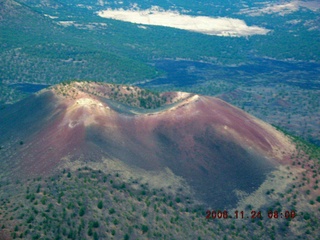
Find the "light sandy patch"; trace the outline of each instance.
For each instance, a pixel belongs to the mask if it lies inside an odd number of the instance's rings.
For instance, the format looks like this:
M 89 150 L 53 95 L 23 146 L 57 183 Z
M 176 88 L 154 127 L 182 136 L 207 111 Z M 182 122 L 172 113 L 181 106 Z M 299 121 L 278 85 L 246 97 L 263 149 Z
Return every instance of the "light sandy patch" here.
M 73 21 L 59 21 L 58 24 L 62 26 L 67 27 L 74 25 L 76 23 Z
M 107 18 L 140 24 L 160 26 L 170 27 L 185 30 L 202 33 L 207 35 L 228 36 L 237 37 L 255 35 L 266 35 L 270 30 L 256 26 L 248 26 L 243 20 L 231 18 L 215 18 L 204 16 L 199 16 L 183 15 L 176 11 L 166 11 L 154 5 L 152 8 L 145 10 L 140 10 L 135 8 L 130 10 L 118 9 L 115 10 L 109 9 L 97 12 L 100 17 Z
M 241 10 L 240 13 L 245 14 L 252 16 L 258 16 L 266 14 L 270 14 L 277 13 L 282 16 L 288 14 L 298 11 L 301 7 L 306 8 L 312 11 L 317 11 L 320 7 L 320 2 L 316 1 L 290 1 L 292 2 L 288 2 L 282 3 L 284 2 L 274 4 L 270 3 L 265 3 L 265 6 L 261 8 L 255 8 L 257 7 L 246 9 Z
M 291 20 L 286 22 L 288 24 L 290 24 L 295 25 L 301 23 L 301 20 Z
M 143 25 L 139 25 L 136 27 L 143 29 L 147 29 L 147 27 Z
M 80 8 L 85 8 L 89 10 L 92 10 L 92 6 L 91 6 L 80 4 L 75 5 Z
M 70 105 L 66 108 L 66 113 L 59 126 L 60 127 L 68 126 L 69 128 L 73 128 L 81 123 L 85 126 L 89 126 L 96 123 L 96 116 L 106 116 L 111 117 L 114 113 L 107 104 L 105 104 L 95 99 L 87 97 L 84 93 L 84 97 L 78 96 L 77 100 L 71 100 Z
M 308 28 L 309 31 L 316 30 L 320 30 L 320 27 L 317 20 L 307 20 L 309 21 L 305 21 L 304 26 Z
M 96 22 L 85 24 L 81 24 L 77 23 L 74 21 L 58 21 L 57 24 L 58 24 L 65 27 L 69 27 L 73 26 L 79 29 L 84 29 L 93 30 L 97 28 L 104 29 L 108 26 L 107 25 L 106 23 L 94 23 Z
M 44 14 L 44 16 L 49 17 L 51 19 L 57 19 L 58 17 L 57 16 L 53 16 L 46 14 Z
M 102 0 L 98 0 L 97 5 L 102 6 L 104 6 L 104 1 Z
M 313 11 L 318 11 L 320 8 L 320 2 L 318 1 L 309 1 L 305 2 L 303 1 L 299 1 L 299 5 L 303 7 L 307 8 Z
M 176 92 L 176 96 L 171 100 L 173 102 L 177 102 L 185 99 L 193 95 L 191 93 L 183 92 Z

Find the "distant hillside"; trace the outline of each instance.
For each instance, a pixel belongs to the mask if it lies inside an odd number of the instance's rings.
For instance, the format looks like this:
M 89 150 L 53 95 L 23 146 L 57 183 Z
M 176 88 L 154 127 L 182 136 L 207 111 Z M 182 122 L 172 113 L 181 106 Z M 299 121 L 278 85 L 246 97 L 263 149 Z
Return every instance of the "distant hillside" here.
M 212 63 L 226 66 L 233 65 L 250 65 L 257 62 L 256 58 L 269 58 L 281 60 L 310 61 L 319 62 L 320 50 L 315 40 L 319 38 L 319 31 L 317 31 L 318 12 L 309 8 L 300 10 L 284 16 L 271 15 L 252 16 L 244 11 L 242 4 L 237 4 L 226 2 L 213 3 L 206 1 L 201 4 L 193 2 L 188 3 L 176 2 L 174 6 L 166 1 L 157 2 L 163 9 L 177 8 L 179 12 L 188 11 L 190 16 L 212 15 L 216 17 L 225 17 L 242 20 L 250 26 L 260 26 L 272 30 L 269 34 L 262 36 L 253 36 L 248 38 L 208 36 L 201 34 L 169 28 L 150 26 L 144 28 L 138 25 L 99 17 L 97 11 L 118 7 L 130 8 L 132 3 L 124 1 L 122 6 L 117 2 L 109 2 L 101 5 L 96 1 L 29 1 L 1 0 L 0 21 L 1 38 L 0 43 L 1 47 L 0 52 L 1 82 L 7 84 L 15 82 L 33 82 L 51 84 L 56 84 L 67 79 L 85 79 L 119 83 L 132 83 L 155 78 L 163 73 L 148 64 L 155 59 L 187 59 Z M 138 2 L 137 5 L 144 10 L 151 7 L 151 2 Z M 258 3 L 249 1 L 247 8 L 257 7 Z

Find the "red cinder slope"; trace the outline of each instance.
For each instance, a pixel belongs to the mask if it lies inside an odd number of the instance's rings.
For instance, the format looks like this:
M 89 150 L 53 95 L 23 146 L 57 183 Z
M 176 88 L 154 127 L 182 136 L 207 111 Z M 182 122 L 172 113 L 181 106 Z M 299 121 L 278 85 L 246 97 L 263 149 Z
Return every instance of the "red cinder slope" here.
M 109 84 L 76 82 L 66 86 L 60 85 L 45 91 L 5 109 L 1 110 L 0 127 L 1 164 L 6 173 L 27 177 L 35 175 L 47 174 L 53 171 L 66 160 L 81 159 L 85 161 L 99 161 L 103 158 L 118 159 L 129 165 L 149 170 L 161 170 L 167 167 L 175 174 L 184 178 L 195 191 L 198 197 L 209 205 L 224 207 L 236 203 L 235 190 L 240 190 L 249 193 L 258 188 L 265 179 L 266 175 L 278 164 L 286 162 L 290 153 L 296 150 L 286 137 L 269 125 L 219 99 L 185 93 L 167 93 L 157 96 L 135 87 L 114 86 Z M 159 107 L 151 110 L 139 108 L 137 98 L 145 106 L 145 100 L 156 102 Z M 131 106 L 122 103 L 127 101 Z

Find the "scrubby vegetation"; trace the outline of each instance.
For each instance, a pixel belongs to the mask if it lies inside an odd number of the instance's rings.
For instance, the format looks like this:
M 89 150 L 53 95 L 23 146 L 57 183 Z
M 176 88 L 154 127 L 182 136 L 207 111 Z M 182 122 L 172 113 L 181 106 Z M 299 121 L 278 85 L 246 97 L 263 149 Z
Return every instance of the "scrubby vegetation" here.
M 319 90 L 310 90 L 288 84 L 276 84 L 273 86 L 267 87 L 257 84 L 256 86 L 250 87 L 243 86 L 234 91 L 220 95 L 221 98 L 259 118 L 267 122 L 281 127 L 292 134 L 302 137 L 306 141 L 312 142 L 320 146 L 320 131 L 319 127 L 320 115 L 319 111 L 314 110 L 320 108 Z
M 30 179 L 24 184 L 18 181 L 14 183 L 1 183 L 1 192 L 0 227 L 0 237 L 6 236 L 14 238 L 33 239 L 139 239 L 155 239 L 186 238 L 191 237 L 195 239 L 199 237 L 206 239 L 206 220 L 196 212 L 191 210 L 195 207 L 187 197 L 179 195 L 175 196 L 168 194 L 162 189 L 151 189 L 143 183 L 137 189 L 130 186 L 140 184 L 136 182 L 123 182 L 120 174 L 109 173 L 107 174 L 87 168 L 82 168 L 75 172 L 64 171 L 49 178 Z M 185 231 L 186 227 L 194 232 Z M 212 231 L 209 236 L 213 237 L 215 235 Z
M 152 109 L 157 108 L 166 104 L 172 102 L 172 96 L 169 94 L 164 95 L 157 92 L 144 89 L 134 86 L 114 84 L 110 84 L 98 82 L 88 81 L 73 81 L 68 81 L 52 87 L 58 94 L 68 97 L 75 100 L 79 92 L 83 92 L 100 97 L 117 101 L 117 102 L 125 104 L 129 106 L 147 109 Z
M 64 169 L 60 172 L 47 177 L 40 177 L 23 181 L 2 181 L 0 185 L 0 239 L 7 239 L 230 239 L 242 239 L 247 237 L 261 239 L 278 239 L 282 238 L 293 239 L 315 239 L 319 237 L 318 231 L 320 224 L 318 217 L 320 208 L 320 195 L 314 196 L 314 189 L 305 194 L 311 198 L 310 204 L 301 202 L 305 195 L 301 190 L 303 186 L 293 185 L 280 195 L 275 197 L 272 189 L 267 194 L 270 200 L 268 205 L 260 209 L 262 218 L 251 219 L 252 206 L 238 211 L 245 211 L 244 218 L 235 219 L 235 213 L 227 209 L 233 218 L 206 219 L 206 209 L 200 205 L 196 205 L 190 197 L 178 191 L 174 196 L 163 189 L 153 189 L 135 179 L 124 181 L 120 173 L 114 172 L 104 172 L 86 167 L 82 167 L 73 172 L 68 169 Z M 284 215 L 286 211 L 295 211 L 296 217 L 290 218 L 280 217 L 280 212 Z M 272 218 L 268 218 L 268 211 L 278 211 L 279 217 L 274 213 Z M 319 165 L 316 165 L 317 171 L 317 175 L 319 171 Z M 312 180 L 319 179 L 319 174 Z

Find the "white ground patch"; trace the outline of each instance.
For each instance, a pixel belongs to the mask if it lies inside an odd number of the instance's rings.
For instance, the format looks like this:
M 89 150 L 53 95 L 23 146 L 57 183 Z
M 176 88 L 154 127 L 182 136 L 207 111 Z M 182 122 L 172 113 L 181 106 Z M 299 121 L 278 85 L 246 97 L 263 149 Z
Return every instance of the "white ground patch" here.
M 104 6 L 104 1 L 102 0 L 98 0 L 97 5 Z
M 181 100 L 185 99 L 191 96 L 192 94 L 185 92 L 177 92 L 177 94 L 172 100 L 172 102 L 177 102 Z
M 204 16 L 199 16 L 183 15 L 176 11 L 166 11 L 154 5 L 152 8 L 145 10 L 134 8 L 128 10 L 120 9 L 113 10 L 109 9 L 97 12 L 100 17 L 107 18 L 140 24 L 160 26 L 170 27 L 185 30 L 202 33 L 207 35 L 228 36 L 237 37 L 255 35 L 266 35 L 270 30 L 256 26 L 248 26 L 243 20 L 231 18 L 215 18 Z
M 59 21 L 58 24 L 65 27 L 73 26 L 75 23 L 74 21 Z
M 108 26 L 107 25 L 106 23 L 95 23 L 81 24 L 77 23 L 74 21 L 59 21 L 56 23 L 64 27 L 69 27 L 73 26 L 79 29 L 84 29 L 93 30 L 98 28 L 100 29 L 104 29 Z
M 89 10 L 92 10 L 92 6 L 90 6 L 82 4 L 77 4 L 76 6 L 80 8 L 85 8 Z
M 110 108 L 106 105 L 103 104 L 99 101 L 95 99 L 83 97 L 84 98 L 77 99 L 73 104 L 68 107 L 65 115 L 63 120 L 61 122 L 60 127 L 67 126 L 70 128 L 73 128 L 80 124 L 84 124 L 86 126 L 96 123 L 96 116 L 107 116 L 111 114 L 112 114 Z M 80 114 L 78 116 L 77 111 L 81 110 Z
M 241 10 L 240 13 L 252 16 L 260 16 L 266 14 L 272 14 L 277 13 L 282 16 L 288 14 L 298 11 L 301 8 L 306 8 L 312 11 L 316 11 L 320 9 L 320 2 L 318 1 L 299 1 L 295 0 L 295 1 L 276 3 L 276 4 L 265 2 L 264 7 L 260 8 L 255 7 Z
M 56 19 L 60 17 L 55 16 L 47 15 L 49 14 L 45 14 L 43 15 L 51 19 Z
M 295 25 L 301 23 L 301 20 L 299 20 L 295 19 L 295 20 L 288 21 L 285 23 Z
M 139 25 L 136 27 L 143 29 L 147 29 L 147 27 L 143 25 Z
M 313 11 L 317 11 L 320 10 L 320 2 L 318 1 L 299 1 L 299 5 L 302 7 L 308 8 L 309 9 Z

